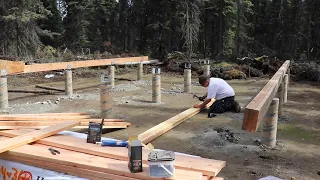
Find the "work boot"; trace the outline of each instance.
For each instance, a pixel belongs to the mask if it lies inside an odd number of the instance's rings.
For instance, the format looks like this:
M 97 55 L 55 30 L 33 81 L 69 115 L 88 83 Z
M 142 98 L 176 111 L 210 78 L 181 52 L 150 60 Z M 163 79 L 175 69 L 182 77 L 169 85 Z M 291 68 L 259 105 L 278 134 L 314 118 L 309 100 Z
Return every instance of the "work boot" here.
M 237 101 L 234 101 L 233 103 L 233 107 L 232 108 L 234 112 L 239 113 L 241 112 L 241 107 Z

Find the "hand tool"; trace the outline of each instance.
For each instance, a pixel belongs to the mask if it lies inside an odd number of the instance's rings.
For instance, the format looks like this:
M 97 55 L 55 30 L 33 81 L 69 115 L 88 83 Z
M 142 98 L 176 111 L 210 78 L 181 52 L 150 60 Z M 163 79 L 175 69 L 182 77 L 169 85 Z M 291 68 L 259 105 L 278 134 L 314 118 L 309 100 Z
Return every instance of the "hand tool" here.
M 201 101 L 204 101 L 205 97 L 205 96 L 200 97 L 194 94 L 193 97 L 194 99 L 196 97 L 197 98 Z
M 50 154 L 57 155 L 55 154 L 60 154 L 60 151 L 56 150 L 52 148 L 47 149 L 52 153 Z
M 104 146 L 119 147 L 127 147 L 128 143 L 127 141 L 115 140 L 101 140 L 101 142 L 96 142 L 96 144 L 101 144 L 99 145 Z

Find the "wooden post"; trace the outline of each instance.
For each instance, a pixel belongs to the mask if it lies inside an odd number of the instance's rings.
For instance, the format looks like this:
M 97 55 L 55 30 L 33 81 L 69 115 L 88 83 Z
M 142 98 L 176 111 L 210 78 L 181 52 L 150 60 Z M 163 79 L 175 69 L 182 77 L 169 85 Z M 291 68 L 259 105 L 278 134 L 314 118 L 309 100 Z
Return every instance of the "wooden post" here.
M 184 92 L 186 93 L 190 93 L 191 91 L 191 69 L 184 69 Z
M 137 79 L 138 81 L 142 79 L 143 73 L 143 64 L 141 61 L 138 65 Z
M 160 103 L 161 101 L 161 82 L 160 71 L 161 71 L 159 67 L 157 70 L 157 75 L 155 71 L 156 71 L 155 68 L 152 68 L 152 75 L 153 73 L 152 78 L 152 102 L 155 103 Z
M 5 69 L 3 69 L 2 71 L 1 69 L 0 85 L 0 109 L 6 111 L 8 108 L 8 96 L 7 79 L 7 74 Z
M 114 88 L 115 86 L 115 69 L 114 65 L 110 65 L 112 66 L 109 66 L 109 77 L 111 88 Z
M 278 114 L 281 115 L 282 115 L 282 111 L 284 99 L 284 84 L 282 81 L 278 89 L 277 96 L 279 99 L 279 110 Z
M 65 92 L 66 94 L 69 98 L 73 96 L 73 89 L 72 78 L 72 74 L 71 65 L 68 65 L 66 71 L 65 70 L 66 75 L 65 88 Z
M 270 147 L 275 147 L 276 143 L 277 126 L 278 118 L 278 113 L 279 101 L 281 101 L 277 98 L 274 98 L 265 116 L 262 121 L 262 134 L 261 143 Z
M 209 59 L 204 66 L 204 73 L 203 74 L 208 77 L 209 76 L 211 75 L 210 66 L 210 64 Z
M 105 74 L 102 74 L 101 78 L 100 93 L 100 102 L 101 118 L 109 118 L 108 116 L 109 114 L 112 110 L 113 105 L 113 101 L 111 95 L 109 91 L 110 88 L 107 83 L 109 83 L 110 79 L 110 77 L 106 82 L 105 79 Z
M 288 99 L 288 96 L 287 98 L 288 94 L 288 90 L 289 76 L 288 74 L 285 74 L 284 79 L 284 103 L 287 103 Z

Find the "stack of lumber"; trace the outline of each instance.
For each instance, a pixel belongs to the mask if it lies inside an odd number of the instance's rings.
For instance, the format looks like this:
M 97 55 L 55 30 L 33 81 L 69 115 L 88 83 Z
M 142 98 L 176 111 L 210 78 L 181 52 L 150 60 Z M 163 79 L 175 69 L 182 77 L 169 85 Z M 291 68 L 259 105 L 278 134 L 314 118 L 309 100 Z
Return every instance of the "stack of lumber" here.
M 150 151 L 151 150 L 143 149 L 143 172 L 139 173 L 131 173 L 128 168 L 127 160 L 128 152 L 127 148 L 121 147 L 103 147 L 92 144 L 86 143 L 87 140 L 67 135 L 57 134 L 52 136 L 40 139 L 35 144 L 22 146 L 0 154 L 0 158 L 46 169 L 64 173 L 84 178 L 100 180 L 123 180 L 146 179 L 152 179 L 149 175 L 149 171 L 147 163 L 147 158 Z M 223 178 L 215 177 L 226 164 L 226 162 L 224 161 L 215 160 L 177 154 L 176 155 L 175 165 L 176 169 L 175 176 L 171 179 L 180 180 L 206 180 L 210 179 L 215 180 L 222 180 Z M 0 141 L 7 141 L 11 137 L 20 137 L 33 132 L 30 130 L 25 129 L 23 130 L 14 130 L 0 131 L 0 135 L 5 136 L 0 139 Z M 52 147 L 61 153 L 53 156 L 48 149 L 48 148 Z
M 101 122 L 101 119 L 94 119 L 87 113 L 45 113 L 43 114 L 6 114 L 0 115 L 0 130 L 9 129 L 39 129 L 44 128 L 63 122 L 72 120 L 80 122 L 80 124 L 72 128 L 88 128 L 89 122 Z M 126 128 L 131 125 L 131 124 L 120 119 L 105 119 L 103 128 Z

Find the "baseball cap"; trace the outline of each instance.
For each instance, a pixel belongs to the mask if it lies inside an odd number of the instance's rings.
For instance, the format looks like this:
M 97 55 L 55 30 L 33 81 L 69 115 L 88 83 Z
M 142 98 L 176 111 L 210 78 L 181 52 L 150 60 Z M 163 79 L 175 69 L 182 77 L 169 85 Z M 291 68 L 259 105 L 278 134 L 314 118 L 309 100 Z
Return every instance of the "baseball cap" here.
M 204 75 L 200 75 L 202 76 L 199 76 L 199 83 L 203 86 L 205 82 L 209 79 L 209 77 Z

